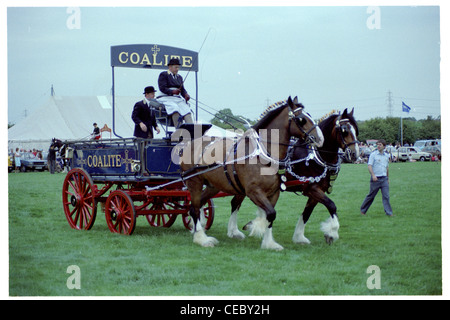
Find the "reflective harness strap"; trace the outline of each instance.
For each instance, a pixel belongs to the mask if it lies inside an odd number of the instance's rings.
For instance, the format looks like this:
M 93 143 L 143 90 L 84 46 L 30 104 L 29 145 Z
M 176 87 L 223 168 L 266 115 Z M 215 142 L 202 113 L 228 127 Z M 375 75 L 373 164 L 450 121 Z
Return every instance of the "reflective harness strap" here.
M 228 171 L 227 163 L 224 164 L 224 172 L 229 183 L 237 193 L 241 194 L 245 194 L 245 189 L 242 184 L 239 178 L 236 170 L 235 161 L 233 161 L 232 164 L 233 178 L 234 176 L 235 183 L 233 183 L 229 174 Z M 234 157 L 232 158 L 235 158 L 237 152 L 237 148 L 238 142 L 236 142 L 233 147 L 234 153 Z

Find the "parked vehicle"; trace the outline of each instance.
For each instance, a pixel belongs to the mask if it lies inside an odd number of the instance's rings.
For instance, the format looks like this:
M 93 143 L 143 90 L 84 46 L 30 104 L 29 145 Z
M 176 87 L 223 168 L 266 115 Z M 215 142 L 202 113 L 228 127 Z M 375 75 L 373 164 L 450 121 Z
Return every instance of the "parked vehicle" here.
M 441 158 L 441 146 L 439 145 L 430 145 L 432 146 L 427 146 L 422 149 L 422 152 L 427 152 L 431 154 L 433 155 L 431 156 L 438 157 L 440 160 Z
M 425 161 L 430 161 L 432 156 L 430 153 L 420 151 L 418 148 L 414 147 L 400 147 L 398 150 L 398 161 L 406 161 L 410 160 Z
M 418 148 L 421 151 L 426 151 L 422 149 L 430 146 L 440 146 L 441 144 L 441 140 L 439 139 L 433 139 L 431 140 L 419 140 L 414 143 L 414 147 Z
M 21 172 L 25 172 L 28 170 L 38 170 L 43 171 L 46 169 L 47 165 L 46 161 L 36 158 L 31 152 L 27 152 L 22 154 L 21 159 L 21 169 L 20 167 Z

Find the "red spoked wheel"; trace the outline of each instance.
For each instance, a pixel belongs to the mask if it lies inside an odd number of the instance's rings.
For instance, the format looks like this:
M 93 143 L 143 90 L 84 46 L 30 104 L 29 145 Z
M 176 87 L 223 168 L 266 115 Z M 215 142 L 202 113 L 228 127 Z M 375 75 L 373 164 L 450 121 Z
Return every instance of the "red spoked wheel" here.
M 116 190 L 111 192 L 106 201 L 105 206 L 105 216 L 108 227 L 112 233 L 118 233 L 127 235 L 131 235 L 134 231 L 136 224 L 136 213 L 135 208 L 133 202 L 131 198 L 128 194 L 121 190 Z
M 97 205 L 93 181 L 87 172 L 80 168 L 73 169 L 67 174 L 63 184 L 62 196 L 64 212 L 69 223 L 72 228 L 80 230 L 88 230 L 92 228 L 96 217 Z
M 149 210 L 153 213 L 146 215 L 147 220 L 151 226 L 156 227 L 163 227 L 167 228 L 172 226 L 175 221 L 177 217 L 177 213 L 167 213 L 172 210 L 176 209 L 176 204 L 169 202 L 161 200 L 153 203 L 149 206 Z
M 213 223 L 214 217 L 215 208 L 214 207 L 214 203 L 212 199 L 210 199 L 200 210 L 200 218 L 202 222 L 202 225 L 204 225 L 205 230 L 209 230 Z M 189 213 L 183 214 L 183 223 L 185 227 L 189 230 L 192 230 L 193 225 L 191 224 L 192 219 Z M 186 200 L 185 205 L 189 210 L 190 206 L 190 201 Z

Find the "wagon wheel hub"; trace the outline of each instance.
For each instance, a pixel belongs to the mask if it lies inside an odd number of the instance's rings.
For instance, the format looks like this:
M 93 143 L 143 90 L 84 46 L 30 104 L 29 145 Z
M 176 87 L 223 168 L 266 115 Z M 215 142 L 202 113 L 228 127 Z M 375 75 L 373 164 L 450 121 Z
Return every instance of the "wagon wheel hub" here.
M 115 222 L 117 220 L 118 216 L 118 215 L 115 210 L 111 210 L 110 214 L 111 218 L 111 220 Z
M 74 207 L 76 207 L 78 201 L 76 200 L 78 200 L 76 196 L 74 195 L 72 195 L 70 201 L 71 205 Z

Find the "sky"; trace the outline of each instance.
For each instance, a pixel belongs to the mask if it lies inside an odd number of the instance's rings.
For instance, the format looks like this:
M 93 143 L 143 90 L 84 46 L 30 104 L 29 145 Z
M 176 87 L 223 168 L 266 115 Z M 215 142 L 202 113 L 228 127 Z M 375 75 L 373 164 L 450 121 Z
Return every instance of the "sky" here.
M 199 52 L 198 97 L 201 107 L 212 113 L 225 108 L 250 119 L 257 119 L 268 105 L 296 95 L 315 120 L 334 109 L 354 108 L 357 120 L 391 116 L 410 116 L 419 119 L 439 116 L 441 112 L 440 67 L 441 58 L 440 7 L 436 5 L 424 6 L 346 6 L 342 7 L 322 6 L 249 6 L 124 7 L 122 2 L 120 7 L 79 7 L 75 11 L 69 7 L 36 6 L 7 7 L 7 68 L 8 122 L 16 123 L 45 103 L 50 96 L 52 84 L 56 95 L 65 96 L 111 95 L 112 73 L 110 63 L 110 47 L 114 45 L 133 44 L 157 44 L 177 47 Z M 160 70 L 115 68 L 115 95 L 136 96 L 136 101 L 142 98 L 143 87 L 150 85 L 157 87 L 157 80 Z M 182 71 L 187 91 L 195 98 L 195 73 Z M 199 114 L 200 119 L 210 120 L 213 116 L 202 109 Z M 402 101 L 412 108 L 409 114 L 401 112 Z

